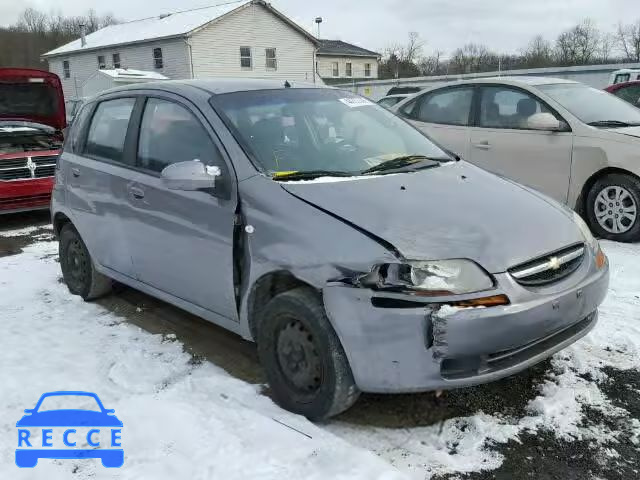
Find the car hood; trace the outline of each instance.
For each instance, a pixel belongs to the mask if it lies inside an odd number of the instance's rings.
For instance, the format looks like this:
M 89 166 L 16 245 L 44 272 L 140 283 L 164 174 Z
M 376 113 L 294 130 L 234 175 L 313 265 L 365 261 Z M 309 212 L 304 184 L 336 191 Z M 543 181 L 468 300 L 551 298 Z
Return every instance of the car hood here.
M 635 127 L 618 128 L 614 129 L 610 129 L 609 132 L 613 132 L 615 133 L 633 137 L 640 138 L 640 126 L 633 126 Z
M 417 172 L 341 181 L 282 182 L 282 188 L 302 200 L 360 228 L 394 246 L 405 259 L 420 260 L 463 258 L 472 259 L 492 273 L 500 273 L 516 265 L 585 240 L 573 219 L 571 211 L 545 196 L 531 191 L 513 182 L 496 176 L 464 162 L 457 162 Z
M 115 416 L 100 412 L 84 410 L 53 410 L 24 415 L 17 423 L 16 426 L 49 426 L 53 427 L 72 426 L 85 427 L 83 426 L 94 427 L 111 427 L 122 426 L 122 422 Z
M 63 130 L 66 126 L 66 117 L 63 92 L 61 82 L 58 76 L 50 72 L 30 69 L 22 69 L 0 68 L 0 120 L 18 120 L 38 123 L 50 126 L 57 130 Z

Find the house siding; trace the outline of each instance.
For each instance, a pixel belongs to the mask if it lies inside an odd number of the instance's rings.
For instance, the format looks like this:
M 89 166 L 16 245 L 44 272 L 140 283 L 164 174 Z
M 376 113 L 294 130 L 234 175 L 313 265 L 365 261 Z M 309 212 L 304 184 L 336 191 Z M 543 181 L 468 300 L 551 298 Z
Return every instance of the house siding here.
M 246 7 L 232 13 L 193 33 L 189 40 L 192 48 L 194 78 L 221 77 L 280 78 L 313 82 L 314 58 L 315 46 L 312 41 L 260 5 L 251 4 Z M 240 46 L 252 47 L 252 69 L 240 68 Z M 276 48 L 277 70 L 271 70 L 266 68 L 266 48 Z
M 373 80 L 378 78 L 378 62 L 377 58 L 338 56 L 333 56 L 317 54 L 318 69 L 318 73 L 321 78 L 332 79 L 330 78 L 355 78 L 360 79 L 369 78 Z M 333 72 L 333 63 L 338 61 L 339 67 L 339 77 L 334 77 Z M 352 63 L 352 75 L 349 77 L 346 76 L 346 63 Z M 370 77 L 365 77 L 365 64 L 371 64 L 371 73 Z
M 74 52 L 68 55 L 52 57 L 48 59 L 50 71 L 57 74 L 61 79 L 64 92 L 66 98 L 77 98 L 83 96 L 83 84 L 98 71 L 98 55 L 104 55 L 107 69 L 113 68 L 112 61 L 112 53 L 120 53 L 120 67 L 159 72 L 169 78 L 176 79 L 190 78 L 191 74 L 188 47 L 184 39 L 175 39 L 154 41 L 119 47 L 113 47 L 85 52 Z M 154 69 L 153 49 L 159 47 L 163 49 L 163 69 Z M 70 78 L 64 78 L 63 63 L 66 59 L 70 64 Z

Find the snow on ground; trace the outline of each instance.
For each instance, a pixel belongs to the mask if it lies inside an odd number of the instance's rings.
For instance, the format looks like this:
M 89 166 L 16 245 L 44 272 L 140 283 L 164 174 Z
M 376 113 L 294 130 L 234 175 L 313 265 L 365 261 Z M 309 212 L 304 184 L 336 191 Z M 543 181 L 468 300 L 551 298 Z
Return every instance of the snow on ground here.
M 170 479 L 280 479 L 285 478 L 334 479 L 390 479 L 403 477 L 400 473 L 368 451 L 351 445 L 302 418 L 281 410 L 259 392 L 259 387 L 235 379 L 211 363 L 195 364 L 179 343 L 167 337 L 149 334 L 98 306 L 73 297 L 59 281 L 60 271 L 56 261 L 57 243 L 43 242 L 25 248 L 21 254 L 0 259 L 0 309 L 3 329 L 0 341 L 0 479 L 51 479 L 73 478 Z M 104 469 L 98 460 L 40 460 L 35 469 L 18 469 L 14 462 L 17 434 L 16 424 L 26 408 L 33 408 L 42 393 L 57 390 L 83 390 L 97 393 L 107 408 L 113 408 L 124 425 L 122 435 L 126 464 L 120 469 Z
M 622 369 L 638 368 L 640 341 L 640 245 L 603 244 L 612 265 L 610 294 L 601 309 L 600 323 L 588 337 L 553 357 L 553 370 L 539 388 L 539 396 L 529 403 L 525 417 L 515 418 L 478 412 L 471 416 L 451 419 L 435 426 L 395 429 L 353 425 L 338 420 L 320 427 L 282 410 L 259 393 L 261 388 L 235 379 L 211 363 L 194 363 L 174 336 L 151 335 L 101 307 L 71 296 L 61 282 L 55 242 L 41 242 L 25 248 L 21 254 L 0 259 L 0 309 L 3 327 L 0 346 L 0 478 L 68 478 L 71 471 L 79 478 L 167 479 L 260 478 L 368 478 L 429 478 L 438 474 L 469 472 L 500 467 L 504 457 L 490 446 L 517 439 L 524 432 L 549 430 L 562 439 L 591 439 L 595 442 L 615 441 L 619 433 L 602 426 L 584 426 L 582 405 L 590 405 L 608 415 L 626 416 L 626 412 L 613 406 L 592 379 L 604 379 L 603 367 Z M 13 458 L 17 437 L 15 424 L 25 408 L 32 408 L 42 392 L 61 389 L 95 391 L 123 422 L 124 468 L 105 470 L 97 460 L 70 461 L 41 460 L 34 470 L 17 470 Z M 636 439 L 640 439 L 640 422 L 628 419 Z M 609 457 L 614 459 L 618 453 L 607 443 Z
M 429 478 L 433 474 L 460 473 L 497 468 L 503 460 L 502 455 L 486 447 L 491 444 L 504 443 L 511 439 L 518 440 L 518 434 L 527 431 L 551 430 L 559 438 L 567 440 L 576 439 L 590 439 L 596 442 L 615 441 L 619 433 L 606 429 L 581 426 L 583 418 L 582 405 L 588 405 L 601 411 L 607 415 L 628 416 L 624 411 L 613 406 L 600 390 L 595 382 L 586 379 L 604 379 L 603 367 L 611 367 L 623 370 L 640 367 L 640 245 L 628 245 L 609 242 L 601 242 L 611 264 L 611 281 L 609 294 L 600 309 L 600 318 L 597 327 L 585 338 L 554 356 L 552 360 L 553 372 L 540 388 L 540 395 L 528 404 L 528 416 L 521 418 L 493 416 L 478 412 L 475 416 L 446 420 L 443 425 L 406 429 L 387 429 L 360 427 L 337 422 L 330 426 L 329 430 L 355 444 L 373 451 L 416 478 Z M 640 436 L 640 421 L 628 418 L 630 427 Z

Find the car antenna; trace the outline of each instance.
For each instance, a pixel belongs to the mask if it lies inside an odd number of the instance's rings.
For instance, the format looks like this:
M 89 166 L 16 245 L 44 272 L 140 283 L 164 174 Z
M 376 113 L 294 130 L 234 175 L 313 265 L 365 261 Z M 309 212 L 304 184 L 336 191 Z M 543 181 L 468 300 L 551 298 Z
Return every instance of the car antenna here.
M 287 88 L 291 88 L 291 84 L 287 81 L 289 80 L 285 80 L 284 87 Z

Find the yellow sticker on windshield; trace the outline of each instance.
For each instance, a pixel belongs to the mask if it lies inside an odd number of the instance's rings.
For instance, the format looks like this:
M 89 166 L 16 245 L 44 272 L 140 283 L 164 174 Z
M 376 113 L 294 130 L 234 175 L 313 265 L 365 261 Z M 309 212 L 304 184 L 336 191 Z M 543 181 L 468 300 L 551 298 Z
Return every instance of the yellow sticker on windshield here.
M 273 174 L 273 178 L 276 178 L 283 177 L 298 173 L 298 171 L 281 171 L 277 172 L 274 172 Z

